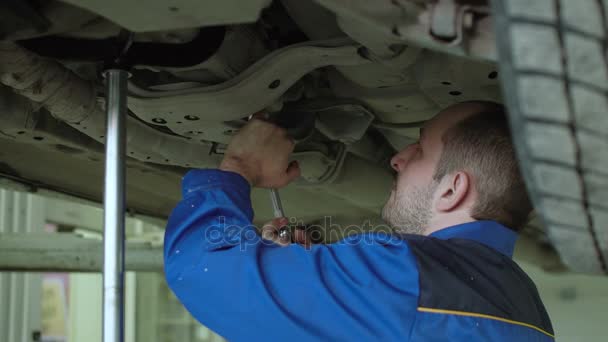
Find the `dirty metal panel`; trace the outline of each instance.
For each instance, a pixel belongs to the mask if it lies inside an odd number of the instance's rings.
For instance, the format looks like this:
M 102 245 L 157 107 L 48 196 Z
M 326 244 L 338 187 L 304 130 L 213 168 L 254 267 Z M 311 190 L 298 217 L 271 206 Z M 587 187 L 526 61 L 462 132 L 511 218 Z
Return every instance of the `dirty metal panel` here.
M 173 0 L 169 2 L 165 0 L 149 0 L 144 2 L 137 0 L 63 0 L 66 2 L 98 14 L 131 31 L 138 32 L 170 30 L 206 26 L 210 26 L 253 22 L 257 20 L 261 10 L 270 4 L 271 0 L 249 0 L 245 1 L 235 0 L 208 1 L 192 0 Z

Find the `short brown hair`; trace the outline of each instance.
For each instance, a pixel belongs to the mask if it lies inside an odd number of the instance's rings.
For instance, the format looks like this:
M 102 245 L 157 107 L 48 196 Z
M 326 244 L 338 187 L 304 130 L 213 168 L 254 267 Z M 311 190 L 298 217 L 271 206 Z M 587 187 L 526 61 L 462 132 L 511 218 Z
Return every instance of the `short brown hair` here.
M 523 178 L 519 170 L 516 156 L 511 138 L 508 120 L 504 106 L 493 102 L 476 101 L 468 103 L 478 105 L 481 109 L 455 124 L 446 131 L 443 136 L 443 151 L 439 161 L 433 178 L 438 181 L 448 174 L 461 170 L 465 171 L 473 178 L 473 182 L 478 194 L 478 199 L 471 211 L 471 216 L 477 220 L 494 220 L 518 232 L 527 223 L 532 209 L 532 205 L 528 196 Z

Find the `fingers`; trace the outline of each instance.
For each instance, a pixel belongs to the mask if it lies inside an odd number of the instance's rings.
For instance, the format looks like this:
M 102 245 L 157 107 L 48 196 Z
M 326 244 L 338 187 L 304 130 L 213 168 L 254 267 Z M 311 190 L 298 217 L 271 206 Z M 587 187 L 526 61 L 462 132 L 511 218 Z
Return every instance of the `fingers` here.
M 300 169 L 297 163 L 289 163 L 289 156 L 295 148 L 295 142 L 289 136 L 287 130 L 262 119 L 266 113 L 255 113 L 247 125 L 240 130 L 232 139 L 226 151 L 220 168 L 228 164 L 229 160 L 239 160 L 241 165 L 240 174 L 247 178 L 252 186 L 264 188 L 281 188 L 300 176 Z
M 307 235 L 305 230 L 300 228 L 297 228 L 296 230 L 295 228 L 293 240 L 294 242 L 305 246 L 306 248 L 310 248 L 310 247 L 312 243 L 308 235 Z
M 257 136 L 265 136 L 273 133 L 270 133 L 279 127 L 267 121 L 262 117 L 252 117 L 252 118 L 245 126 L 243 130 L 251 131 L 255 131 Z
M 256 130 L 266 130 L 279 137 L 287 139 L 293 141 L 288 135 L 288 131 L 284 128 L 268 120 L 268 113 L 257 113 L 250 116 L 250 119 L 246 126 L 253 127 L 257 127 Z
M 272 180 L 274 181 L 267 186 L 270 188 L 281 188 L 287 185 L 300 176 L 301 172 L 298 161 L 294 160 L 288 164 L 287 168 L 283 175 L 278 179 Z
M 249 118 L 249 120 L 256 119 L 263 120 L 267 120 L 269 115 L 267 112 L 261 111 L 251 115 Z
M 265 224 L 262 228 L 262 232 L 272 232 L 276 231 L 280 228 L 286 226 L 289 222 L 287 218 L 283 217 L 279 218 L 276 218 Z
M 290 182 L 301 176 L 301 171 L 298 160 L 293 160 L 295 161 L 290 162 L 288 166 L 286 174 L 288 181 L 289 182 Z
M 272 241 L 282 246 L 290 245 L 291 241 L 284 239 L 279 236 L 280 229 L 288 224 L 288 219 L 284 217 L 280 218 L 276 218 L 265 224 L 262 228 L 261 234 L 264 239 Z
M 262 227 L 261 234 L 264 239 L 272 241 L 282 246 L 288 246 L 293 242 L 302 245 L 307 249 L 311 247 L 312 242 L 306 231 L 302 228 L 290 229 L 288 225 L 289 222 L 287 218 L 284 217 L 280 218 L 276 218 L 267 223 Z M 287 230 L 293 234 L 293 236 L 288 235 L 282 238 L 280 235 L 282 228 Z

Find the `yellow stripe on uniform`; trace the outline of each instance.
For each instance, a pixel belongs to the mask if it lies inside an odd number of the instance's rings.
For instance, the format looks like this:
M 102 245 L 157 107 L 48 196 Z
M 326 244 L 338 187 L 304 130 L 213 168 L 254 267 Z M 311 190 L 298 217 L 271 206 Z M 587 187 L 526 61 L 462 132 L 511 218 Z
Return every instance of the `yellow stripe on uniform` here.
M 418 307 L 418 311 L 422 312 L 426 312 L 444 314 L 448 314 L 462 316 L 476 317 L 489 319 L 496 320 L 512 324 L 528 327 L 536 330 L 550 337 L 554 338 L 555 336 L 544 330 L 535 326 L 525 323 L 511 320 L 494 316 L 476 313 L 460 311 L 450 310 L 437 309 L 422 307 Z

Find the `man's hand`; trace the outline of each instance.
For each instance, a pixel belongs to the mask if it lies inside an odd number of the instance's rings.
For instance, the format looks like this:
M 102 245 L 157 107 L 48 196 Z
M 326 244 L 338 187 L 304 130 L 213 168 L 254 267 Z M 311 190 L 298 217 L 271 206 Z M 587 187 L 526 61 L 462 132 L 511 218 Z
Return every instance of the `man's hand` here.
M 280 229 L 288 225 L 289 222 L 288 219 L 283 217 L 284 218 L 276 218 L 262 226 L 261 235 L 264 239 L 272 241 L 282 246 L 290 245 L 292 241 L 286 240 L 279 236 Z M 297 228 L 293 230 L 294 235 L 291 240 L 296 243 L 300 244 L 309 249 L 312 243 L 310 238 L 311 237 L 307 236 L 305 229 Z
M 288 137 L 286 130 L 271 123 L 257 119 L 253 119 L 240 130 L 232 139 L 227 149 L 223 160 L 220 166 L 220 170 L 236 172 L 248 180 L 252 187 L 281 188 L 300 176 L 299 166 L 296 161 L 289 163 L 288 159 L 295 146 L 294 141 Z

